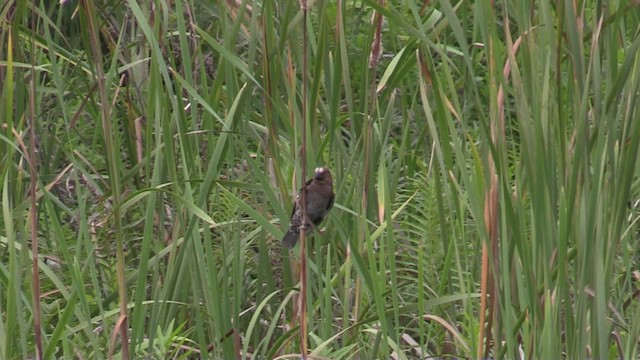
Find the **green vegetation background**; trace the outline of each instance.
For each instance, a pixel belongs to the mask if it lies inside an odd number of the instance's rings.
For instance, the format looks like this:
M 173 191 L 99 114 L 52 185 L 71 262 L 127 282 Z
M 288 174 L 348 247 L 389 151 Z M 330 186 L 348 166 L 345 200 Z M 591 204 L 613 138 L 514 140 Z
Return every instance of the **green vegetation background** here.
M 412 359 L 434 357 L 633 359 L 640 353 L 640 259 L 638 221 L 640 120 L 636 102 L 640 88 L 640 13 L 638 1 L 311 1 L 305 39 L 303 14 L 297 1 L 96 0 L 35 2 L 7 0 L 0 9 L 0 359 L 34 358 L 39 342 L 45 359 L 155 358 L 263 359 L 301 352 L 295 310 L 298 255 L 283 250 L 280 243 L 297 186 L 310 174 L 301 174 L 302 106 L 307 105 L 307 170 L 323 164 L 333 170 L 337 203 L 325 223 L 326 231 L 308 240 L 308 352 L 317 359 Z M 495 251 L 489 263 L 496 290 L 484 347 L 480 334 L 482 247 L 492 243 Z M 484 211 L 493 191 L 497 211 Z M 31 257 L 37 248 L 37 273 Z

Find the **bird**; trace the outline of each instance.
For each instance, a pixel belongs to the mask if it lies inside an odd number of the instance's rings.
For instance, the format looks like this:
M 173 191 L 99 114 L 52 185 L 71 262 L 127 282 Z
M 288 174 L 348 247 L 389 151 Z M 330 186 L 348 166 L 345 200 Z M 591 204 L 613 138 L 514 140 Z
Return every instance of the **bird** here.
M 306 190 L 306 200 L 307 228 L 314 228 L 320 224 L 333 206 L 335 197 L 333 190 L 333 183 L 331 171 L 324 167 L 317 167 L 315 171 L 314 177 L 305 182 L 304 186 Z M 292 212 L 289 228 L 282 240 L 283 246 L 290 249 L 294 247 L 298 240 L 303 216 L 300 204 L 300 194 L 298 194 Z

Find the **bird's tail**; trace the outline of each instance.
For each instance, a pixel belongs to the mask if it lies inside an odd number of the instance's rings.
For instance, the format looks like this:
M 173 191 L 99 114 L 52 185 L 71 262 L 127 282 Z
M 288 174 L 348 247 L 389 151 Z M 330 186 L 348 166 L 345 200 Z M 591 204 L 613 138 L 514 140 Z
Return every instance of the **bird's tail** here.
M 294 247 L 297 242 L 299 236 L 292 231 L 290 230 L 289 229 L 282 240 L 282 242 L 283 246 L 290 249 Z

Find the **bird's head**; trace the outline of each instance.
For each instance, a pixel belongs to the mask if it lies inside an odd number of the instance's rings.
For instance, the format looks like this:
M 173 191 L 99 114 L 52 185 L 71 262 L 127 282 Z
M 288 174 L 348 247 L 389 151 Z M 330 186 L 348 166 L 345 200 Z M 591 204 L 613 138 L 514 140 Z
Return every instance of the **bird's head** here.
M 326 168 L 322 167 L 319 167 L 315 169 L 315 171 L 314 180 L 318 182 L 327 183 L 331 184 L 332 182 L 332 176 L 330 171 Z

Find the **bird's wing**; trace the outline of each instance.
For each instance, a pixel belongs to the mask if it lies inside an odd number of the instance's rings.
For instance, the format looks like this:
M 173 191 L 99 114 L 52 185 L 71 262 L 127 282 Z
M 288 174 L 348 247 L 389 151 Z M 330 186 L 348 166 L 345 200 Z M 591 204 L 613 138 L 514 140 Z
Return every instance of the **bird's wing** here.
M 298 192 L 298 193 L 294 202 L 294 205 L 292 210 L 291 217 L 292 218 L 297 210 L 298 204 L 300 199 L 300 195 L 302 191 L 302 187 Z M 313 181 L 313 179 L 310 179 L 306 181 L 304 187 L 307 188 Z

